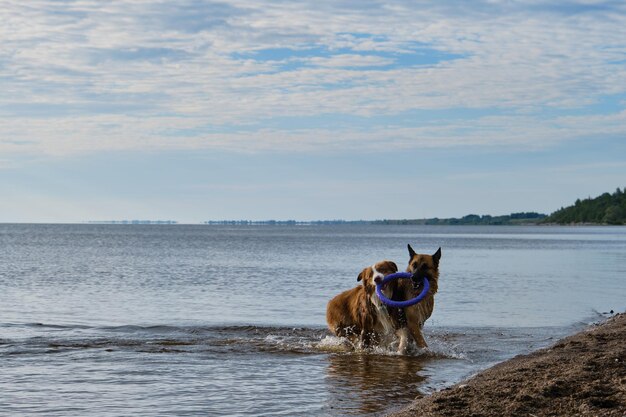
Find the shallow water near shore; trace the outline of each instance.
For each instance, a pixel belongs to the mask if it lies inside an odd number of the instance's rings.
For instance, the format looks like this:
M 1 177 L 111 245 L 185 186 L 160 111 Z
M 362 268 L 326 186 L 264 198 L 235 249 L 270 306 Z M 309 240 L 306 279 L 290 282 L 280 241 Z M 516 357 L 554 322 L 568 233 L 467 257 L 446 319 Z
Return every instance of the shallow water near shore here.
M 626 228 L 619 227 L 323 226 L 244 226 L 4 225 L 0 226 L 0 414 L 19 415 L 273 415 L 380 415 L 409 403 L 414 398 L 447 386 L 502 360 L 542 347 L 603 317 L 608 310 L 623 311 L 626 292 Z M 407 242 L 421 253 L 442 249 L 440 288 L 434 314 L 424 329 L 430 349 L 402 357 L 387 348 L 352 353 L 326 331 L 324 319 L 326 302 L 334 295 L 357 284 L 355 279 L 362 268 L 382 259 L 394 259 L 402 270 L 408 261 Z

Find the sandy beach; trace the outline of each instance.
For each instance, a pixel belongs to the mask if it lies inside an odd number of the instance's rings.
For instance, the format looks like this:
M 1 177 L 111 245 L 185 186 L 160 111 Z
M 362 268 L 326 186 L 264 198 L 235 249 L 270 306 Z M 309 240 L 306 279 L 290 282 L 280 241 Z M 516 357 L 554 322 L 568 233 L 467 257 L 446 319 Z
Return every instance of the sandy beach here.
M 390 415 L 391 417 L 442 416 L 476 417 L 481 416 L 626 416 L 626 313 L 614 316 L 601 324 L 592 326 L 581 332 L 561 340 L 552 346 L 527 355 L 519 356 L 495 366 L 469 379 L 430 396 L 418 399 L 405 409 Z

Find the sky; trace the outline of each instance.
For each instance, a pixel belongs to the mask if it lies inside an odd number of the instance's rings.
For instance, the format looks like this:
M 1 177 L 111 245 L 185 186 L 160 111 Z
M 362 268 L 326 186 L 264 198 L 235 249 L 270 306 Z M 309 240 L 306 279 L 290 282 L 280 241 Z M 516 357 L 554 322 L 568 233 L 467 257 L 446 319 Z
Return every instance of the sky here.
M 314 0 L 293 1 L 3 0 L 0 9 L 0 174 L 0 222 L 80 222 L 96 220 L 169 219 L 192 224 L 212 219 L 359 219 L 457 217 L 472 213 L 496 215 L 522 211 L 550 213 L 577 200 L 626 186 L 626 4 L 622 1 L 434 1 Z

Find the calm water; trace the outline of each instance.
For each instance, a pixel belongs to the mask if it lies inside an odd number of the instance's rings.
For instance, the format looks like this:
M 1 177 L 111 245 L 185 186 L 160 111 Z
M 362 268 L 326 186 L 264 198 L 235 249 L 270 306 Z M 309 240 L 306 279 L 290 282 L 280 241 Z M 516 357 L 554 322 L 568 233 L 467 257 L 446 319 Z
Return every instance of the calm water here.
M 626 228 L 614 227 L 290 226 L 228 227 L 224 226 L 0 225 L 0 415 L 231 415 L 304 416 L 379 415 L 411 402 L 413 398 L 451 384 L 494 363 L 546 345 L 592 321 L 600 320 L 608 310 L 623 311 L 626 306 Z M 366 353 L 343 352 L 339 342 L 325 331 L 325 304 L 334 295 L 355 285 L 359 270 L 381 259 L 394 259 L 403 270 L 408 260 L 407 243 L 423 254 L 442 248 L 440 288 L 435 312 L 424 330 L 431 349 L 418 355 L 398 356 L 382 348 Z

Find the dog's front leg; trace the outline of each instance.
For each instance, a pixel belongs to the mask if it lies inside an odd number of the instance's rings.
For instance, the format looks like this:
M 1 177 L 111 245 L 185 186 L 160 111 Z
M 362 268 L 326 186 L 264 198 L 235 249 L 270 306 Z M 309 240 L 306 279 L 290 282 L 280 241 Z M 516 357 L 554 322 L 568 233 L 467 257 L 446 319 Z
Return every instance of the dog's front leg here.
M 409 331 L 407 327 L 402 327 L 396 331 L 396 335 L 399 339 L 398 353 L 402 355 L 404 355 L 407 353 L 409 340 Z
M 365 348 L 369 347 L 371 344 L 371 333 L 366 331 L 364 328 L 361 332 L 360 337 L 360 348 L 364 349 Z
M 422 331 L 421 325 L 419 323 L 415 323 L 411 321 L 410 320 L 407 324 L 411 334 L 416 343 L 419 348 L 427 348 L 427 344 L 423 336 Z

